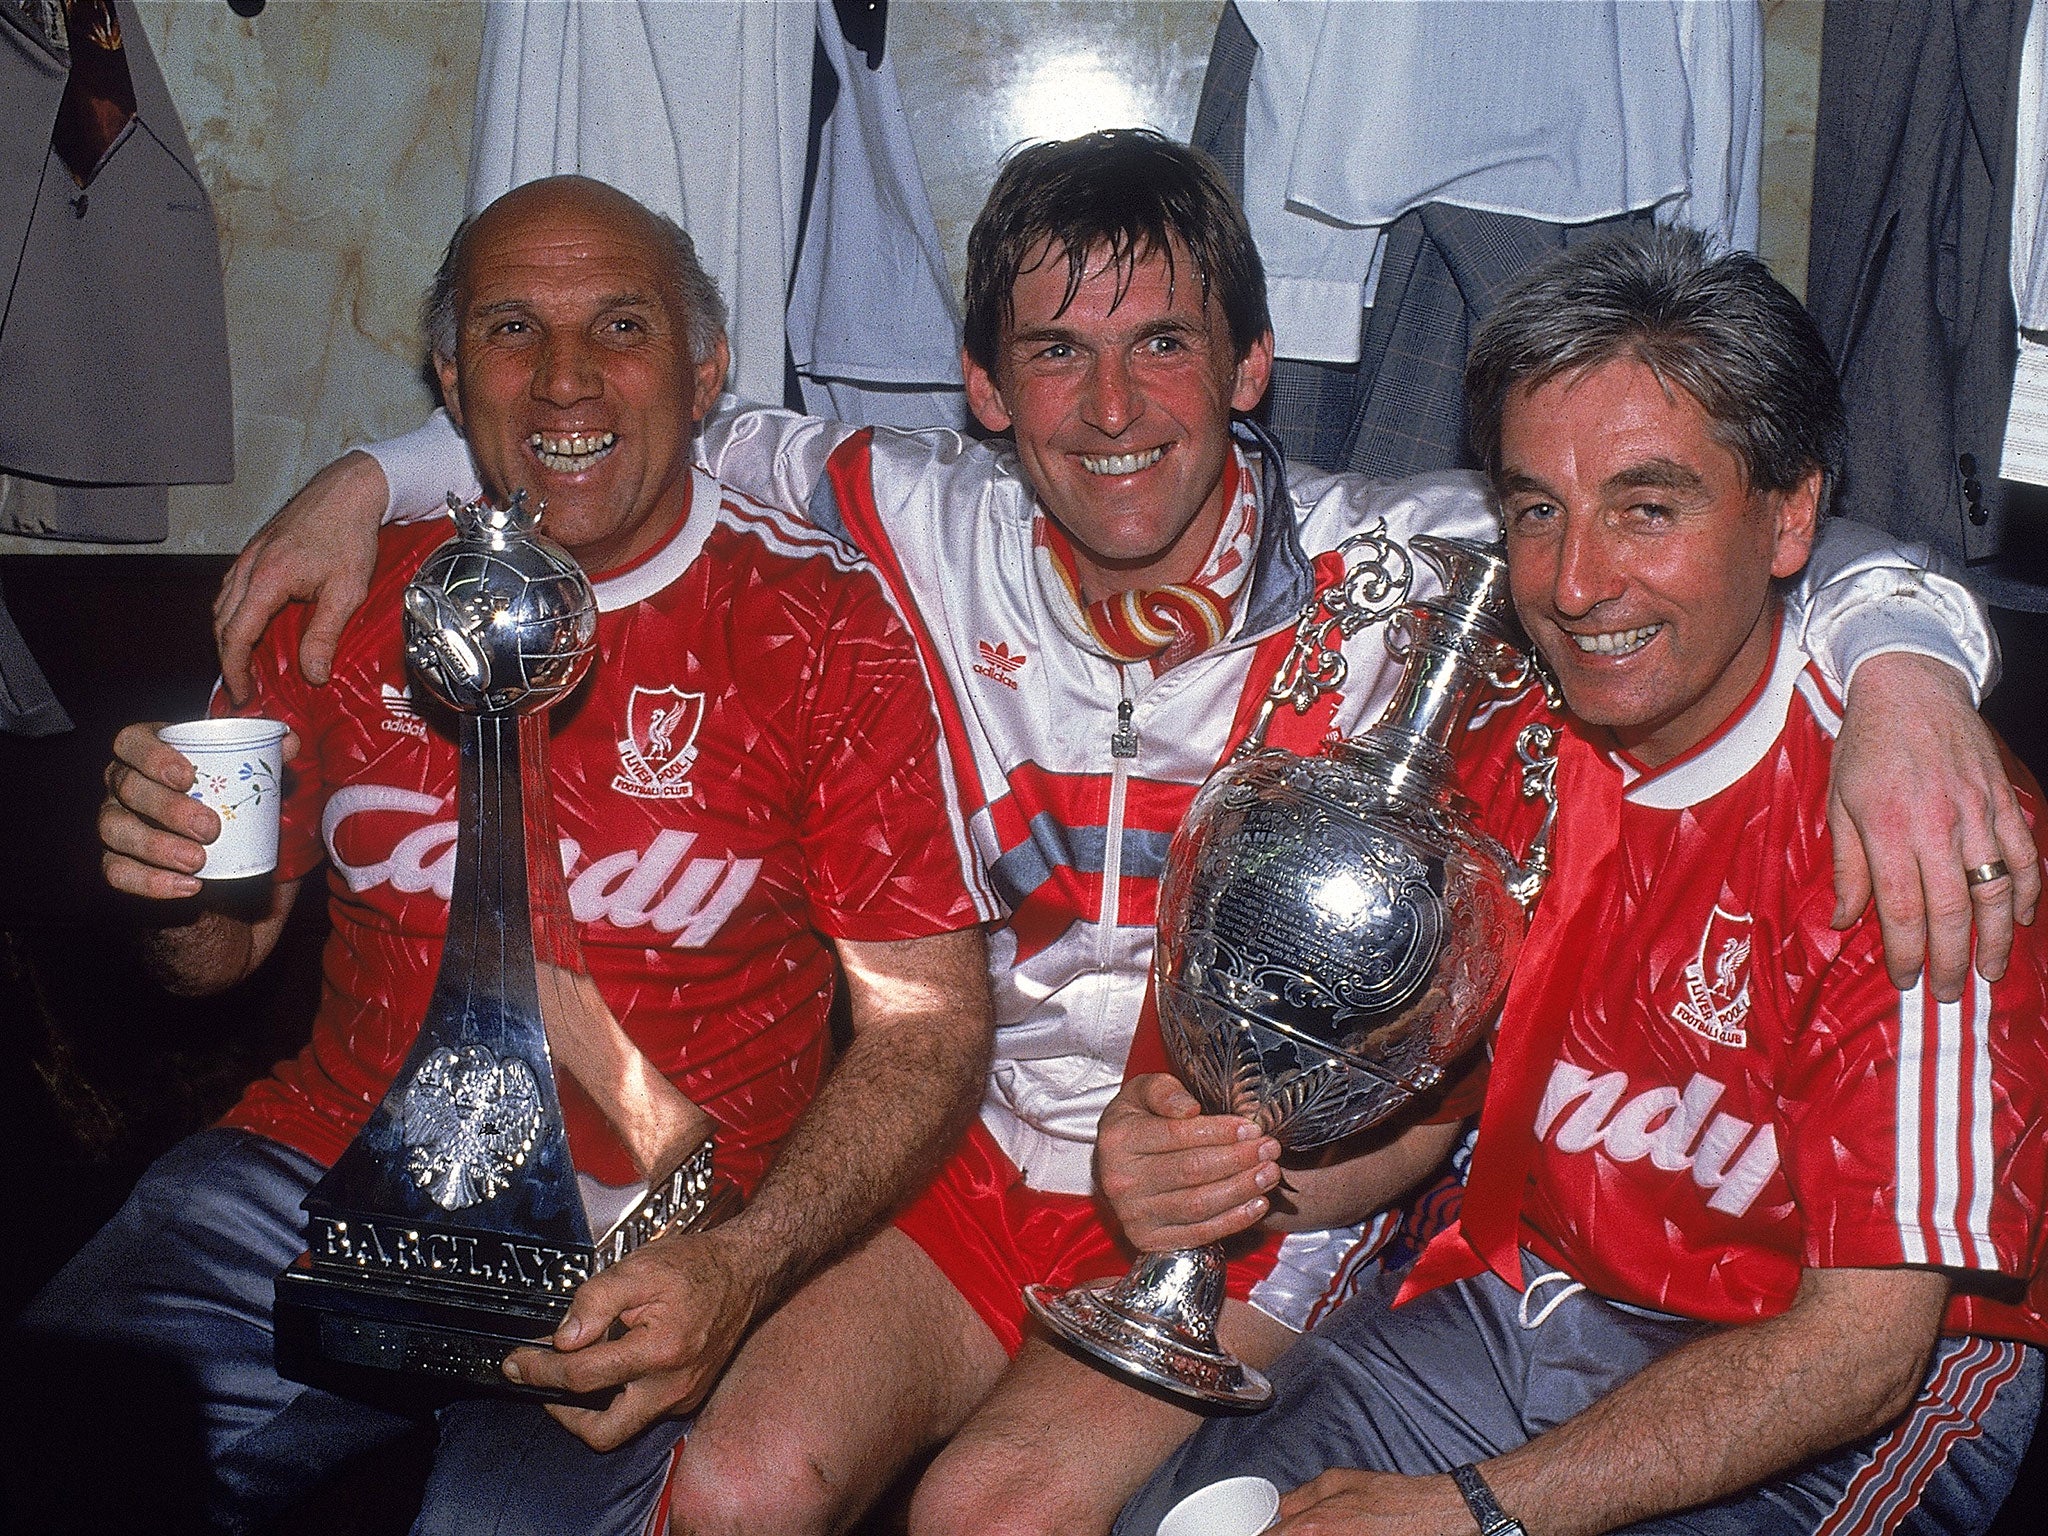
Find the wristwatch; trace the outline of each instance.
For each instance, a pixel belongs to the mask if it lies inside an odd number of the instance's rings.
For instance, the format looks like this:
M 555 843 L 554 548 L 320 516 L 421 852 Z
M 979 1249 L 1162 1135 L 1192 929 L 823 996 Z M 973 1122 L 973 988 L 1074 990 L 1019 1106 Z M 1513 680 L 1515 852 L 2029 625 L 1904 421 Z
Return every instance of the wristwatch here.
M 1501 1507 L 1475 1466 L 1467 1464 L 1453 1468 L 1450 1474 L 1464 1499 L 1469 1511 L 1478 1524 L 1481 1536 L 1528 1536 L 1521 1521 L 1508 1515 Z

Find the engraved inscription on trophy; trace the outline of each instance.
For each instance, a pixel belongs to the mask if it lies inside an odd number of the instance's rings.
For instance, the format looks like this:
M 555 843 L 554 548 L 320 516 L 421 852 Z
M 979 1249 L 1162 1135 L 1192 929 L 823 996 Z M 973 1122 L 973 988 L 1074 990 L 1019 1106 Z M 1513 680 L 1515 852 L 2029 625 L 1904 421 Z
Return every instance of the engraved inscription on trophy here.
M 1161 1033 L 1179 1076 L 1210 1112 L 1244 1114 L 1295 1151 L 1325 1144 L 1377 1124 L 1441 1082 L 1446 1069 L 1476 1043 L 1502 993 L 1548 862 L 1538 850 L 1521 866 L 1472 824 L 1454 787 L 1452 746 L 1484 688 L 1519 688 L 1529 675 L 1508 612 L 1505 563 L 1497 548 L 1418 535 L 1411 546 L 1443 579 L 1441 596 L 1406 602 L 1409 562 L 1398 546 L 1378 533 L 1354 542 L 1361 564 L 1306 610 L 1267 702 L 1306 710 L 1319 686 L 1337 686 L 1347 670 L 1337 646 L 1372 620 L 1388 620 L 1387 651 L 1406 666 L 1386 713 L 1370 731 L 1306 757 L 1258 748 L 1236 756 L 1201 789 L 1173 840 L 1160 890 L 1154 976 Z M 1030 1286 L 1026 1303 L 1053 1331 L 1109 1366 L 1201 1403 L 1254 1408 L 1271 1400 L 1270 1384 L 1221 1348 L 1215 1333 L 1225 1269 L 1220 1247 L 1144 1256 L 1123 1278 L 1060 1291 Z M 1541 762 L 1525 756 L 1525 782 L 1546 785 Z
M 308 1224 L 309 1251 L 316 1260 L 391 1273 L 431 1276 L 566 1294 L 590 1275 L 589 1253 L 458 1232 L 423 1230 L 406 1223 L 369 1217 L 350 1219 L 317 1216 Z
M 562 878 L 547 762 L 546 709 L 575 690 L 595 657 L 596 596 L 572 557 L 542 536 L 521 493 L 506 507 L 450 500 L 459 532 L 427 558 L 402 599 L 407 661 L 426 692 L 454 713 L 458 752 L 457 841 L 448 930 L 436 982 L 414 1046 L 369 1121 L 306 1201 L 308 1249 L 277 1281 L 279 1367 L 287 1374 L 345 1386 L 348 1368 L 397 1373 L 469 1388 L 515 1391 L 499 1371 L 506 1353 L 552 1334 L 579 1283 L 661 1233 L 710 1225 L 734 1205 L 732 1188 L 714 1176 L 708 1121 L 634 1046 L 587 975 Z M 579 1118 L 574 1135 L 561 1096 L 571 1090 L 597 1112 Z
M 1273 825 L 1254 810 L 1232 844 L 1244 857 L 1227 889 L 1214 894 L 1206 936 L 1210 949 L 1198 960 L 1190 950 L 1190 966 L 1203 965 L 1202 985 L 1228 988 L 1235 997 L 1254 989 L 1266 998 L 1273 1023 L 1299 1011 L 1305 1028 L 1328 1016 L 1392 1016 L 1412 1002 L 1433 975 L 1442 943 L 1441 860 L 1434 886 L 1430 866 L 1405 845 L 1362 825 L 1326 829 L 1338 861 L 1306 894 L 1293 888 L 1300 869 L 1285 853 L 1299 844 L 1304 819 L 1284 810 Z

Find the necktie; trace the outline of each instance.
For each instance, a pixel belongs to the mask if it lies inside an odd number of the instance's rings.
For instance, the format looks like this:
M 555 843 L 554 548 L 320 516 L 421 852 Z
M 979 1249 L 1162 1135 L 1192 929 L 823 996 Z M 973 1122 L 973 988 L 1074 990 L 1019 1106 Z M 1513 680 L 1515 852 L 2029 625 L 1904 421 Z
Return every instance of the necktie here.
M 65 20 L 71 65 L 52 131 L 52 146 L 80 188 L 88 186 L 136 117 L 136 100 L 123 46 L 120 23 L 110 0 L 69 0 Z

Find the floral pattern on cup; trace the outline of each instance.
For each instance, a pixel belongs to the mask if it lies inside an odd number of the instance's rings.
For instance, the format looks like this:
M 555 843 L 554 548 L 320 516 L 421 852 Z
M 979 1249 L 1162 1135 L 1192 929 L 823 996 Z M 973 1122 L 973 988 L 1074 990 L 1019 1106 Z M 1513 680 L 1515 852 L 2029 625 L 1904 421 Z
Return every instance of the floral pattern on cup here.
M 276 797 L 280 792 L 278 770 L 268 760 L 257 758 L 241 762 L 229 773 L 202 772 L 197 774 L 188 796 L 209 806 L 225 822 L 235 820 L 244 807 L 261 807 L 267 797 Z M 238 787 L 247 789 L 235 798 L 228 798 Z
M 187 794 L 214 811 L 221 821 L 220 835 L 209 848 L 206 865 L 198 872 L 203 879 L 235 879 L 263 873 L 275 867 L 281 800 L 281 742 L 287 728 L 280 722 L 257 719 L 221 718 L 163 727 L 158 736 L 183 754 L 193 765 L 195 779 Z

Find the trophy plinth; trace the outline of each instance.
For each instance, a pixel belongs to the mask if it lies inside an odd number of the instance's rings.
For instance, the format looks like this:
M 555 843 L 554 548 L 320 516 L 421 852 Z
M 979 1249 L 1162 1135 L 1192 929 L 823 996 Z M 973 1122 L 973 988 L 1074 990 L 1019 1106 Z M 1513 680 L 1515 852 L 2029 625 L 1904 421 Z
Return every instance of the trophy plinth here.
M 1270 1402 L 1273 1390 L 1265 1375 L 1224 1351 L 1215 1332 L 1225 1296 L 1225 1257 L 1219 1245 L 1142 1255 L 1125 1275 L 1111 1282 L 1087 1283 L 1062 1292 L 1041 1283 L 1025 1288 L 1028 1308 L 1059 1335 L 1130 1376 L 1171 1393 L 1217 1408 L 1259 1408 Z
M 1412 546 L 1443 575 L 1445 592 L 1396 611 L 1387 647 L 1407 668 L 1382 720 L 1363 736 L 1329 746 L 1313 758 L 1262 750 L 1225 766 L 1200 790 L 1171 845 L 1160 895 L 1154 982 L 1163 1041 L 1179 1075 L 1208 1112 L 1244 1115 L 1293 1151 L 1324 1145 L 1373 1126 L 1440 1084 L 1446 1068 L 1477 1041 L 1506 984 L 1540 880 L 1540 859 L 1523 869 L 1474 825 L 1454 789 L 1451 747 L 1484 687 L 1515 687 L 1529 675 L 1508 617 L 1504 560 L 1489 547 L 1418 535 Z M 1221 1351 L 1214 1331 L 1222 1300 L 1220 1248 L 1202 1265 L 1184 1253 L 1147 1255 L 1123 1278 L 1058 1293 L 1032 1286 L 1026 1303 L 1056 1333 L 1108 1365 L 1202 1404 L 1260 1408 L 1272 1398 L 1266 1379 Z M 1330 673 L 1320 658 L 1292 657 L 1282 677 Z M 1301 635 L 1318 632 L 1305 615 Z
M 505 1354 L 555 1331 L 579 1283 L 661 1233 L 709 1226 L 738 1203 L 714 1171 L 707 1121 L 630 1043 L 586 976 L 562 881 L 548 782 L 545 708 L 574 689 L 595 656 L 596 602 L 588 580 L 566 552 L 537 534 L 520 493 L 506 509 L 454 501 L 459 533 L 430 556 L 404 594 L 407 659 L 423 687 L 458 716 L 457 850 L 447 938 L 425 1019 L 403 1066 L 365 1126 L 306 1200 L 308 1249 L 276 1282 L 279 1369 L 295 1379 L 361 1381 L 366 1371 L 530 1396 L 500 1374 Z M 562 1101 L 567 1091 L 593 1107 L 573 1144 Z

